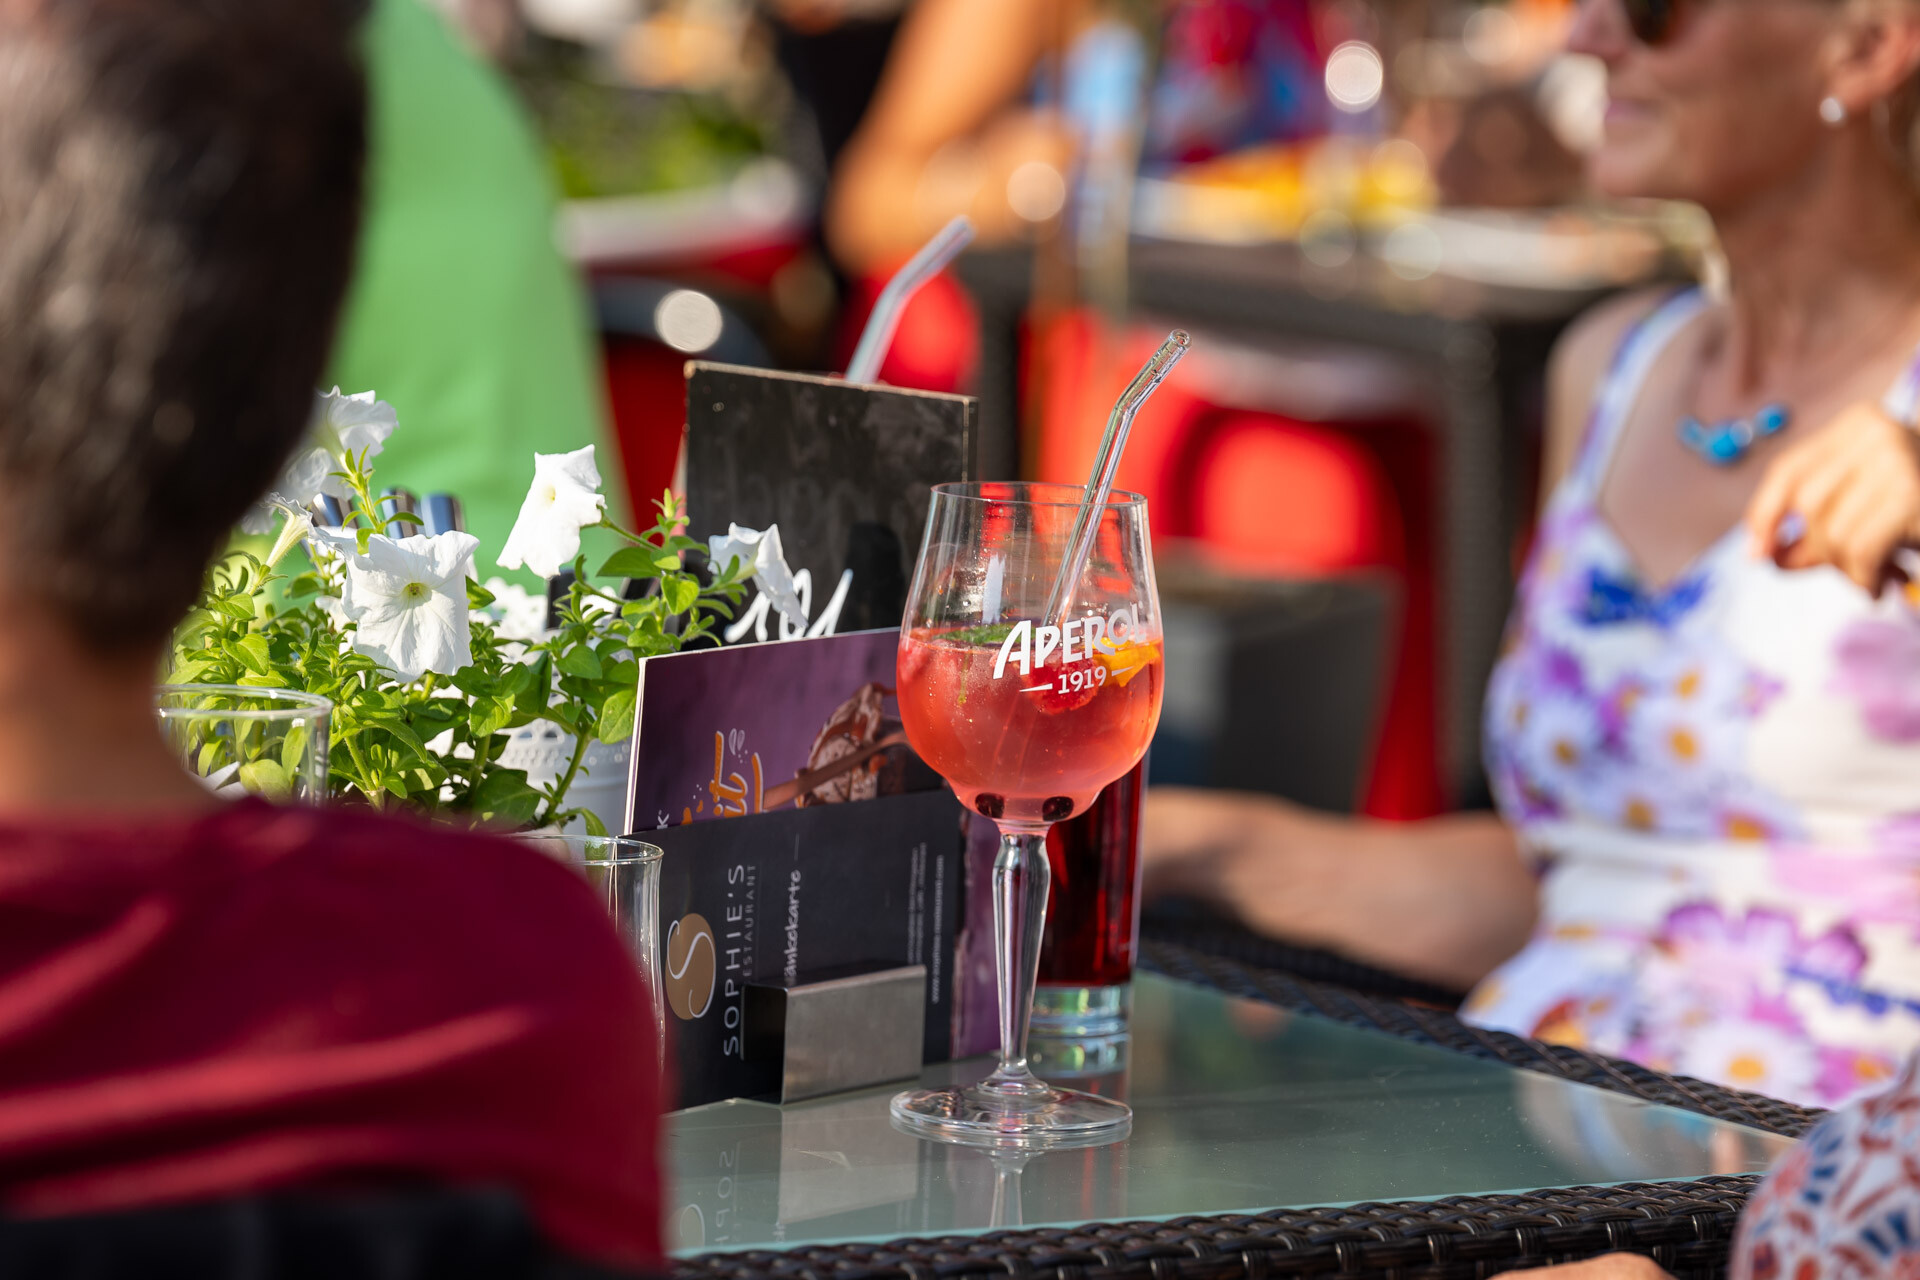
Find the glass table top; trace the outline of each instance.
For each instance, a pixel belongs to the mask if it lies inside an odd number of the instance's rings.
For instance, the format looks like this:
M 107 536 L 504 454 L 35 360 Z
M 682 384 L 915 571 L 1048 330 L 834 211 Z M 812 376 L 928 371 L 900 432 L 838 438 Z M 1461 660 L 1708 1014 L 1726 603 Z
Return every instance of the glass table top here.
M 1112 1146 L 1040 1153 L 1020 1158 L 921 1140 L 893 1129 L 887 1108 L 897 1085 L 787 1106 L 734 1100 L 670 1115 L 669 1244 L 677 1253 L 976 1232 L 1008 1227 L 1159 1218 L 1761 1171 L 1791 1142 L 1756 1130 L 1153 976 L 1135 982 L 1133 1034 L 1111 1042 L 1036 1044 L 1036 1068 L 1044 1079 L 1128 1100 L 1136 1114 L 1131 1138 Z M 941 1084 L 979 1078 L 989 1061 L 930 1066 L 922 1079 Z

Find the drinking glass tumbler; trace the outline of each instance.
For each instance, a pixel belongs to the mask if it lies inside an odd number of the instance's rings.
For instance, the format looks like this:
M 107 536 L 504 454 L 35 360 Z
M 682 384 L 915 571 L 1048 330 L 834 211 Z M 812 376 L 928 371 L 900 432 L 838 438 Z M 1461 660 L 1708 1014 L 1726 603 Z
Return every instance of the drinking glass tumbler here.
M 332 703 L 324 697 L 291 690 L 215 684 L 160 685 L 156 693 L 156 710 L 164 732 L 189 770 L 221 796 L 257 795 L 274 801 L 320 803 L 328 795 L 328 737 Z
M 1146 766 L 1144 760 L 1105 789 L 1087 812 L 1052 827 L 1045 838 L 1051 885 L 1031 1022 L 1034 1033 L 1061 1036 L 1111 1036 L 1127 1030 L 1130 992 L 1139 931 L 1140 825 Z
M 658 846 L 634 838 L 541 832 L 526 833 L 519 838 L 575 868 L 604 905 L 645 981 L 657 1049 L 664 1062 L 665 1034 L 665 1010 L 659 971 L 660 869 L 665 852 Z

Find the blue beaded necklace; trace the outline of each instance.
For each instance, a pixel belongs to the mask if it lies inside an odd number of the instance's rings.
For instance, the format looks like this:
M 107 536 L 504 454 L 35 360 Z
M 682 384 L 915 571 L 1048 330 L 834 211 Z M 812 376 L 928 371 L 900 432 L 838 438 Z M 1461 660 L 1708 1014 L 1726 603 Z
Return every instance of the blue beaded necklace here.
M 1791 413 L 1784 403 L 1775 402 L 1762 408 L 1749 419 L 1735 418 L 1708 426 L 1690 414 L 1682 420 L 1678 428 L 1680 442 L 1708 463 L 1718 467 L 1731 466 L 1745 456 L 1758 441 L 1778 433 L 1790 423 Z

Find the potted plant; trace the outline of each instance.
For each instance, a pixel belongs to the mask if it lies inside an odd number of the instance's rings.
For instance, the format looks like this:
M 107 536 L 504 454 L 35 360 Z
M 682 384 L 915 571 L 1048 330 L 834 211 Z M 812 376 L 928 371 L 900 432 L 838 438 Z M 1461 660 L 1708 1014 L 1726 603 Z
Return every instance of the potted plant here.
M 379 808 L 401 805 L 434 816 L 517 829 L 556 828 L 578 821 L 591 836 L 607 834 L 602 817 L 571 799 L 594 743 L 623 743 L 634 730 L 639 660 L 713 638 L 717 620 L 731 618 L 750 577 L 782 607 L 792 588 L 773 530 L 713 541 L 709 573 L 696 572 L 685 557 L 700 545 L 681 533 L 685 513 L 670 491 L 657 501 L 653 526 L 635 533 L 607 517 L 592 446 L 562 455 L 536 455 L 534 480 L 498 563 L 550 578 L 570 567 L 573 576 L 544 627 L 546 603 L 509 584 L 476 582 L 477 539 L 461 531 L 409 532 L 416 518 L 374 498 L 372 462 L 397 424 L 393 410 L 370 392 L 344 396 L 337 389 L 318 398 L 311 436 L 246 524 L 253 533 L 277 532 L 265 556 L 235 547 L 211 567 L 202 598 L 177 632 L 166 682 L 298 690 L 332 701 L 326 784 L 332 798 Z M 534 780 L 508 756 L 513 733 L 541 721 L 553 725 L 566 742 L 565 764 Z M 583 528 L 609 529 L 623 544 L 591 571 L 579 543 Z M 246 771 L 256 790 L 276 793 L 276 770 L 268 760 Z M 316 523 L 314 504 L 329 497 L 344 516 L 335 528 Z

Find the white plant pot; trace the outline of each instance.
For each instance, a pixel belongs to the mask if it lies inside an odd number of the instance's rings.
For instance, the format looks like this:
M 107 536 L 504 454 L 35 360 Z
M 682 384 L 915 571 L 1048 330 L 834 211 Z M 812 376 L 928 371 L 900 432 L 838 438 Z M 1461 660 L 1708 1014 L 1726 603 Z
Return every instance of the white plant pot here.
M 596 815 L 610 834 L 624 834 L 630 785 L 632 737 L 617 743 L 594 742 L 590 745 L 562 807 L 588 809 Z M 572 756 L 576 740 L 551 721 L 540 720 L 513 731 L 511 739 L 500 758 L 501 765 L 525 770 L 532 786 L 541 787 L 560 778 Z M 585 823 L 577 817 L 564 828 L 567 833 L 583 833 Z

